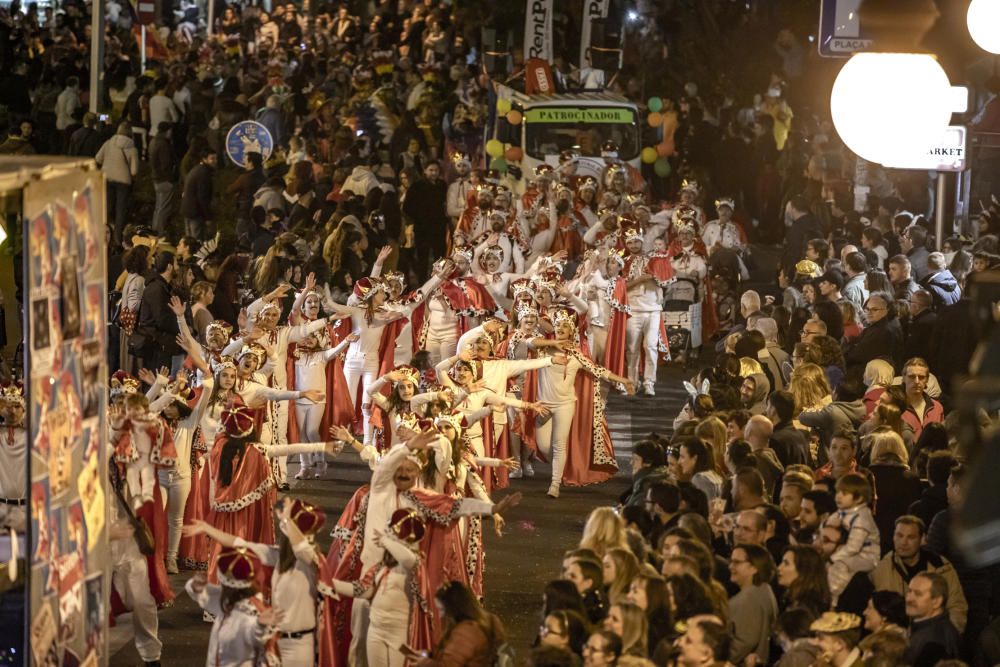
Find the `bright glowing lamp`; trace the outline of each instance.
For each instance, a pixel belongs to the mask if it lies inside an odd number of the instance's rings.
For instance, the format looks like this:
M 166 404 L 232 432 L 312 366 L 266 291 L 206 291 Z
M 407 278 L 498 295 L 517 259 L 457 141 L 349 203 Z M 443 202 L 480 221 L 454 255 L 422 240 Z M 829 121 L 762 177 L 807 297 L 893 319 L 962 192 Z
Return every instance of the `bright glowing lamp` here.
M 995 54 L 1000 54 L 1000 0 L 972 0 L 967 13 L 967 22 L 970 34 L 977 45 L 986 51 Z
M 947 74 L 930 54 L 865 52 L 856 54 L 844 65 L 833 86 L 831 97 L 831 115 L 838 134 L 850 150 L 868 161 L 905 167 L 908 155 L 920 150 L 930 138 L 939 136 L 948 125 L 956 101 Z

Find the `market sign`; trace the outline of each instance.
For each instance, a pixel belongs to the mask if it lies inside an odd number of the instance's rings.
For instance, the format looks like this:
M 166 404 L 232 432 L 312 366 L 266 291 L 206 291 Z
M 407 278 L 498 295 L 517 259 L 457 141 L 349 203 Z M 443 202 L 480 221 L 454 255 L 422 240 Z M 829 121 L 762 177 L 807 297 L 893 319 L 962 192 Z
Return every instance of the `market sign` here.
M 927 141 L 914 141 L 914 151 L 900 160 L 901 164 L 883 164 L 887 167 L 952 172 L 960 172 L 966 170 L 967 146 L 967 128 L 963 126 L 950 126 L 943 131 L 940 137 Z
M 873 40 L 868 38 L 860 22 L 858 11 L 862 0 L 822 0 L 821 4 L 818 49 L 821 56 L 846 58 L 859 51 L 870 50 Z
M 526 110 L 524 119 L 529 123 L 553 123 L 576 124 L 613 123 L 630 124 L 635 122 L 635 111 L 627 108 L 599 107 L 573 108 L 547 107 L 536 107 Z

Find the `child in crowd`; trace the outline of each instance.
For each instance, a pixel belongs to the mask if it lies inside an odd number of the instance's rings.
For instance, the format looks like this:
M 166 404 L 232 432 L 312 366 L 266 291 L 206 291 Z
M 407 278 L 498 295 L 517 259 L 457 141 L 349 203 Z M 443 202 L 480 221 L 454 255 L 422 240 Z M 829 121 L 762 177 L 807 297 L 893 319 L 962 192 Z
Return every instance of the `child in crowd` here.
M 855 574 L 873 571 L 880 559 L 880 534 L 869 506 L 872 501 L 873 491 L 869 482 L 861 473 L 848 473 L 837 481 L 835 499 L 838 511 L 829 517 L 826 524 L 840 526 L 844 538 L 830 558 L 831 564 L 828 570 L 828 579 L 834 602 Z

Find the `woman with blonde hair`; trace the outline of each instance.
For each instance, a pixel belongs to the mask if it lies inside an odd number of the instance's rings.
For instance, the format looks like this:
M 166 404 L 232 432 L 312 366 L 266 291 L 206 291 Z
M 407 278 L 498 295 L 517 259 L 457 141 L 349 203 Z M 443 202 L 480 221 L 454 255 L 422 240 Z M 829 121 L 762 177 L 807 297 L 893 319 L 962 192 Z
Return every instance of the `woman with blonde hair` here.
M 907 513 L 909 506 L 921 497 L 922 487 L 919 476 L 910 469 L 907 463 L 909 455 L 901 436 L 887 427 L 879 427 L 870 436 L 872 445 L 870 470 L 874 478 L 875 502 L 874 518 L 880 532 L 882 552 L 886 553 L 893 549 L 893 539 L 896 519 Z
M 645 612 L 637 605 L 627 602 L 620 602 L 611 605 L 603 623 L 603 628 L 617 634 L 622 640 L 622 655 L 629 655 L 639 657 L 647 657 L 647 620 Z
M 891 386 L 895 373 L 892 364 L 882 359 L 873 359 L 866 364 L 863 374 L 863 381 L 868 389 L 863 399 L 867 414 L 871 414 L 879 403 L 880 397 L 887 387 Z
M 726 450 L 726 444 L 728 439 L 726 433 L 726 425 L 719 417 L 711 416 L 700 421 L 696 427 L 694 435 L 704 442 L 711 450 L 713 464 L 716 472 L 720 472 L 721 468 L 721 460 Z
M 811 363 L 804 363 L 795 368 L 792 373 L 789 385 L 789 391 L 793 394 L 794 404 L 794 411 L 796 416 L 804 410 L 818 410 L 824 407 L 832 401 L 831 390 L 826 374 L 821 366 Z
M 631 550 L 615 547 L 607 550 L 602 559 L 603 569 L 603 578 L 606 588 L 606 596 L 610 603 L 615 603 L 620 600 L 624 600 L 628 593 L 631 581 L 639 574 L 639 561 Z
M 625 524 L 619 515 L 611 507 L 600 507 L 593 510 L 586 521 L 579 545 L 580 549 L 591 549 L 601 558 L 612 549 L 618 548 L 627 550 L 628 546 L 626 537 Z

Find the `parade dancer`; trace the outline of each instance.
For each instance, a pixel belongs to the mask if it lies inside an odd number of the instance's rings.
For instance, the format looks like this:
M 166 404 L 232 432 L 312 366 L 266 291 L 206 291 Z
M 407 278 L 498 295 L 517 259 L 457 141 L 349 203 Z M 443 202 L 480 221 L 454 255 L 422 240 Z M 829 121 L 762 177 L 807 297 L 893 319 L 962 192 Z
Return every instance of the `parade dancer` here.
M 25 404 L 22 387 L 17 383 L 11 383 L 0 389 L 0 418 L 3 422 L 0 426 L 0 527 L 11 528 L 21 533 L 25 530 L 26 482 L 26 432 L 24 426 L 25 412 Z
M 644 392 L 650 396 L 656 395 L 654 389 L 660 345 L 662 324 L 661 315 L 663 307 L 661 287 L 667 284 L 669 276 L 650 267 L 650 259 L 643 252 L 644 239 L 637 230 L 630 229 L 625 232 L 625 244 L 628 255 L 625 260 L 624 273 L 626 278 L 628 303 L 631 313 L 626 325 L 626 359 L 629 379 L 637 386 L 641 381 Z
M 327 385 L 327 364 L 351 344 L 359 340 L 360 336 L 352 333 L 335 346 L 327 348 L 329 341 L 328 332 L 324 329 L 313 333 L 297 343 L 293 355 L 295 359 L 295 386 L 299 391 L 306 390 L 324 392 Z M 325 403 L 312 401 L 307 398 L 297 398 L 295 402 L 296 419 L 302 439 L 309 442 L 319 441 L 321 425 L 326 407 Z M 326 473 L 327 463 L 322 454 L 302 454 L 300 458 L 300 468 L 294 479 L 303 479 L 310 468 L 314 469 L 314 478 L 320 478 Z
M 561 484 L 578 485 L 603 481 L 614 475 L 617 467 L 605 418 L 603 402 L 598 386 L 591 382 L 577 384 L 577 377 L 580 369 L 593 378 L 621 384 L 629 394 L 634 392 L 634 382 L 594 363 L 579 350 L 576 314 L 560 308 L 553 315 L 555 339 L 537 338 L 531 342 L 532 347 L 552 361 L 538 371 L 538 399 L 552 414 L 537 417 L 535 431 L 538 449 L 552 464 L 552 479 L 547 495 L 558 499 Z
M 277 644 L 282 667 L 312 667 L 315 663 L 317 639 L 317 594 L 319 556 L 315 543 L 315 536 L 325 522 L 325 513 L 320 509 L 304 501 L 285 497 L 277 506 L 274 513 L 279 532 L 277 545 L 252 542 L 217 529 L 202 521 L 186 527 L 185 532 L 191 536 L 204 535 L 214 540 L 227 549 L 245 549 L 254 554 L 265 567 L 272 568 L 270 586 L 272 606 L 283 614 L 277 625 Z
M 708 321 L 705 310 L 705 303 L 711 303 L 707 289 L 708 264 L 696 241 L 696 228 L 693 214 L 688 213 L 680 217 L 674 224 L 675 240 L 668 250 L 673 275 L 677 279 L 666 288 L 666 300 L 688 301 L 691 305 L 688 307 L 690 331 L 690 345 L 696 355 L 701 346 Z M 714 307 L 710 313 L 714 318 Z
M 530 346 L 530 341 L 540 335 L 538 309 L 529 301 L 516 304 L 517 328 L 497 346 L 497 355 L 512 361 L 532 359 L 535 351 Z M 507 414 L 510 449 L 511 457 L 520 464 L 508 474 L 510 478 L 533 477 L 534 471 L 531 461 L 532 456 L 531 447 L 526 444 L 533 443 L 534 419 L 528 418 L 523 412 L 511 407 Z M 528 371 L 512 378 L 508 385 L 508 392 L 514 397 L 529 403 L 536 403 L 537 389 L 536 372 Z
M 471 161 L 468 155 L 457 152 L 452 154 L 451 158 L 457 177 L 448 187 L 447 191 L 446 208 L 447 215 L 451 218 L 453 226 L 457 225 L 459 219 L 461 219 L 468 204 L 469 195 L 474 186 L 469 176 L 471 169 Z
M 588 321 L 588 332 L 590 336 L 590 351 L 592 357 L 614 373 L 626 374 L 625 356 L 627 323 L 631 313 L 627 293 L 627 280 L 621 275 L 625 265 L 625 255 L 623 251 L 611 248 L 603 262 L 595 262 L 601 266 L 592 271 L 587 279 L 588 301 L 591 305 Z
M 218 560 L 218 585 L 209 584 L 205 573 L 198 573 L 184 585 L 192 600 L 214 619 L 208 646 L 206 667 L 246 666 L 260 664 L 275 664 L 271 660 L 280 660 L 273 648 L 273 641 L 284 616 L 281 610 L 266 605 L 255 585 L 261 574 L 260 562 L 248 550 L 240 548 L 228 548 L 220 552 Z
M 724 266 L 728 268 L 734 278 L 738 276 L 744 280 L 749 278 L 749 273 L 743 258 L 747 245 L 746 235 L 741 225 L 732 218 L 735 210 L 735 201 L 730 197 L 724 197 L 715 201 L 718 218 L 707 223 L 702 234 L 702 239 L 711 262 L 712 266 Z
M 368 389 L 368 398 L 384 415 L 381 423 L 394 434 L 404 421 L 410 422 L 428 402 L 445 397 L 442 392 L 417 393 L 420 382 L 420 373 L 415 367 L 405 364 L 397 367 L 374 382 Z M 386 396 L 382 390 L 392 384 L 390 393 Z M 389 447 L 385 444 L 378 449 L 383 451 Z M 383 438 L 388 444 L 389 438 L 383 433 Z M 363 453 L 362 458 L 367 461 L 367 455 Z
M 473 266 L 481 265 L 481 255 L 490 248 L 496 248 L 500 250 L 499 257 L 499 266 L 491 273 L 503 273 L 524 274 L 526 265 L 523 250 L 520 242 L 505 231 L 508 226 L 506 216 L 501 212 L 496 211 L 489 216 L 489 228 L 478 237 L 472 238 L 475 245 L 473 261 Z

